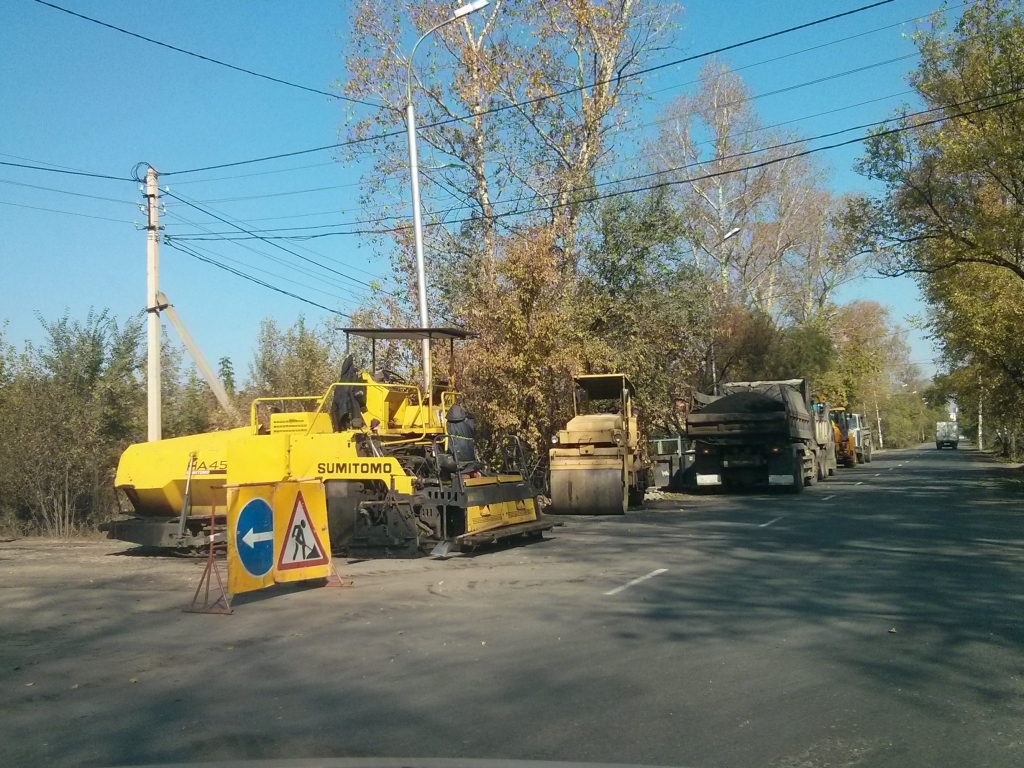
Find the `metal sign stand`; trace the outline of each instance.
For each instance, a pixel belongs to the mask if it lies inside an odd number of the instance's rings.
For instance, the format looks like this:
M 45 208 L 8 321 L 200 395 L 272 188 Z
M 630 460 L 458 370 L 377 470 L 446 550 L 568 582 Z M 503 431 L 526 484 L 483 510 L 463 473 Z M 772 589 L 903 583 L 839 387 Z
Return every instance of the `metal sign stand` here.
M 324 585 L 326 587 L 331 587 L 335 588 L 342 587 L 353 587 L 355 583 L 351 580 L 343 579 L 338 572 L 332 559 L 329 567 L 330 571 Z
M 215 529 L 215 511 L 211 509 L 208 559 L 205 568 L 191 603 L 184 608 L 184 612 L 231 615 L 233 611 L 230 605 L 228 594 L 226 590 L 214 556 L 214 546 L 217 540 Z M 211 591 L 212 581 L 215 576 L 219 593 L 214 592 L 214 598 L 211 603 Z M 198 598 L 201 591 L 205 592 L 202 606 L 198 605 Z

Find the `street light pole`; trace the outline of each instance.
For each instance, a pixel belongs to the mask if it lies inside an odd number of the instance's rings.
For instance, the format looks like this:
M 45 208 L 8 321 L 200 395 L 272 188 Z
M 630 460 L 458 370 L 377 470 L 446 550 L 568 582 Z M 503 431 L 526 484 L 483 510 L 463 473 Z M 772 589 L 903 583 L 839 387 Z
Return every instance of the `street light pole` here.
M 412 94 L 412 65 L 416 50 L 422 41 L 439 29 L 487 6 L 490 0 L 475 0 L 455 10 L 452 16 L 431 28 L 421 36 L 414 45 L 407 62 L 407 98 L 406 115 L 409 150 L 416 264 L 420 327 L 425 330 L 430 327 L 427 305 L 427 296 L 420 192 L 415 112 Z M 425 397 L 431 399 L 431 380 L 430 340 L 424 337 L 422 344 L 423 385 Z

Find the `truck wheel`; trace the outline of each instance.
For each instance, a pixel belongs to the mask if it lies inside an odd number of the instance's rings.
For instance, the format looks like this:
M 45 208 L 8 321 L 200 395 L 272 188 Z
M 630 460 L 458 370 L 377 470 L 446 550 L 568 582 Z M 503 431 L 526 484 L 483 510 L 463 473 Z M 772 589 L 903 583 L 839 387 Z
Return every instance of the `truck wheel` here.
M 798 455 L 794 457 L 794 462 L 793 475 L 794 481 L 791 487 L 791 492 L 795 494 L 802 493 L 804 487 L 803 464 L 802 457 Z
M 871 463 L 872 459 L 872 447 L 871 443 L 868 443 L 865 449 L 864 458 L 865 463 Z

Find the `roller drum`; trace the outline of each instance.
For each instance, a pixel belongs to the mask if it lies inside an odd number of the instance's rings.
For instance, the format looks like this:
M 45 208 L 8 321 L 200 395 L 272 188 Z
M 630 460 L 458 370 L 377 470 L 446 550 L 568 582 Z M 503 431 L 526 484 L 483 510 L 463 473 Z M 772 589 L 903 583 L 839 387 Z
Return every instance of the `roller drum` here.
M 552 506 L 546 511 L 554 514 L 607 515 L 624 515 L 628 505 L 628 491 L 622 467 L 616 468 L 584 469 L 551 469 L 550 479 Z

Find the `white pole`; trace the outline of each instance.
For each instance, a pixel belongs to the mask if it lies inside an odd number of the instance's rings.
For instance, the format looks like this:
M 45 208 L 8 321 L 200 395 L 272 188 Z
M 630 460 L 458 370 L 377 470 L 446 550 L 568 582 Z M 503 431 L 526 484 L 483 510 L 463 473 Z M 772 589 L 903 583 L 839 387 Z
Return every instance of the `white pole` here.
M 161 385 L 161 340 L 160 307 L 158 299 L 159 283 L 159 269 L 158 172 L 153 168 L 148 166 L 146 175 L 147 221 L 147 335 L 148 358 L 147 365 L 148 397 L 148 441 L 160 440 L 162 435 Z
M 453 15 L 434 26 L 421 35 L 414 45 L 407 62 L 407 105 L 406 112 L 410 162 L 418 291 L 420 325 L 425 331 L 429 326 L 423 245 L 421 202 L 420 198 L 415 116 L 412 94 L 412 64 L 417 49 L 421 42 L 435 31 L 470 14 L 480 10 L 488 5 L 489 0 L 472 0 L 454 11 Z M 430 340 L 425 338 L 422 343 L 424 397 L 431 401 L 431 375 Z
M 882 432 L 882 423 L 880 418 L 880 414 L 877 396 L 875 392 L 875 406 L 879 449 L 884 449 L 884 444 Z
M 978 450 L 983 450 L 984 446 L 983 441 L 983 404 L 982 400 L 983 396 L 983 391 L 979 386 L 978 420 L 977 438 Z
M 414 106 L 410 97 L 406 110 L 410 163 L 414 233 L 420 323 L 421 329 L 429 329 L 429 324 L 425 270 L 419 179 L 415 116 Z M 431 380 L 430 340 L 425 338 L 422 342 L 423 376 L 424 397 L 430 398 Z

